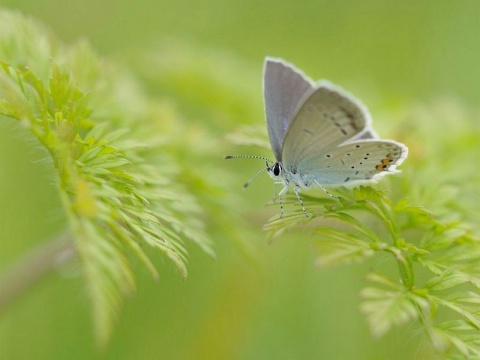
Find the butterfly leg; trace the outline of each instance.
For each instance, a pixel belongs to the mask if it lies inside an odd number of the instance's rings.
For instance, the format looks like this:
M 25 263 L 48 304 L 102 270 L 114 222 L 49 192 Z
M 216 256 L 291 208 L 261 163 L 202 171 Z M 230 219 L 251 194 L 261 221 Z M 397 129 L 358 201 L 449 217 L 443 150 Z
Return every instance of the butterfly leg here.
M 337 199 L 339 199 L 339 197 L 332 194 L 326 190 L 323 186 L 318 183 L 318 181 L 314 180 L 315 183 L 328 195 L 332 198 Z
M 283 202 L 281 195 L 279 195 L 278 198 L 279 198 L 280 208 L 280 218 L 282 218 L 284 213 L 284 209 Z
M 294 189 L 296 196 L 300 203 L 302 207 L 303 212 L 308 219 L 308 216 L 305 209 L 303 202 L 300 196 L 298 191 L 299 187 L 295 186 Z
M 283 204 L 282 195 L 286 193 L 288 189 L 288 186 L 285 186 L 277 195 L 279 200 L 280 206 L 280 210 L 281 210 L 280 214 L 280 218 L 282 218 L 284 213 L 284 208 Z M 281 184 L 283 184 L 283 182 L 275 182 L 274 185 L 274 190 L 276 194 L 276 186 L 276 185 Z

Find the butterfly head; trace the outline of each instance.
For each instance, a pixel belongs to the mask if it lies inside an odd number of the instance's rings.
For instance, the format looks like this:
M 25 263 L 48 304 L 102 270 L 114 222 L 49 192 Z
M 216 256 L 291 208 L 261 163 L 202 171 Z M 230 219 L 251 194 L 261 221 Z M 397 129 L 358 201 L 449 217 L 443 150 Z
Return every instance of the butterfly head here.
M 271 178 L 276 179 L 277 179 L 282 177 L 283 169 L 282 165 L 280 162 L 276 162 L 271 168 L 268 164 L 267 162 L 266 166 L 267 164 L 267 169 L 266 169 Z

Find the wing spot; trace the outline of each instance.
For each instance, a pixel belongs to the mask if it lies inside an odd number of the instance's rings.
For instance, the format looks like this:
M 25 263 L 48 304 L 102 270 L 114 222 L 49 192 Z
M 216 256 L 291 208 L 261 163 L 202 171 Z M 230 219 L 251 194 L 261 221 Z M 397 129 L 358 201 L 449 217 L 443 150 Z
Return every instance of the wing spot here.
M 341 132 L 345 135 L 347 135 L 347 132 L 343 129 L 341 129 Z
M 330 154 L 326 154 L 326 157 L 329 158 L 332 156 Z
M 368 160 L 368 157 L 364 157 L 364 160 Z
M 363 165 L 363 162 L 358 163 L 361 165 Z
M 388 169 L 388 165 L 386 164 L 380 164 L 376 166 L 376 169 L 379 171 L 384 171 Z
M 356 166 L 351 166 L 352 169 L 356 168 L 354 167 Z
M 350 177 L 348 177 L 343 181 L 346 182 L 350 180 Z
M 359 125 L 357 121 L 355 121 L 355 115 L 353 114 L 345 108 L 343 107 L 339 107 L 339 110 L 344 113 L 345 116 L 349 119 L 349 123 L 353 128 L 354 129 L 358 131 L 361 128 L 357 125 Z
M 351 153 L 348 153 L 345 155 L 350 156 L 351 156 Z
M 358 144 L 354 147 L 359 148 L 360 148 L 360 144 L 359 146 Z
M 343 166 L 344 164 L 345 166 L 345 163 L 343 159 L 340 159 L 340 160 Z
M 358 175 L 359 171 L 357 171 L 356 170 L 355 175 Z
M 340 107 L 340 109 L 345 115 L 348 119 L 353 120 L 354 120 L 354 116 L 344 108 L 342 107 Z

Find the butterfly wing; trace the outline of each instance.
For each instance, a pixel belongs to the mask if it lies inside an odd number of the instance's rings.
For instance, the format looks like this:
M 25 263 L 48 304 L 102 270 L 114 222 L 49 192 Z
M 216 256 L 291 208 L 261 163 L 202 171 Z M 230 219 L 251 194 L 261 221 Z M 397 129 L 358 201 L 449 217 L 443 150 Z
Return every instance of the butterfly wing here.
M 290 171 L 296 174 L 299 163 L 306 158 L 323 152 L 327 149 L 332 148 L 345 142 L 363 138 L 377 138 L 370 126 L 370 116 L 367 110 L 360 102 L 338 87 L 323 80 L 311 94 L 307 94 L 305 98 L 298 108 L 285 137 L 282 150 L 283 166 Z
M 341 145 L 327 150 L 322 153 L 313 154 L 302 159 L 298 165 L 298 173 L 302 175 L 308 182 L 316 182 L 321 185 L 328 185 L 332 186 L 339 185 L 355 181 L 364 181 L 387 174 L 395 172 L 396 167 L 402 163 L 407 156 L 408 150 L 406 146 L 398 142 L 387 140 L 358 140 Z
M 299 70 L 292 65 L 278 59 L 267 57 L 265 61 L 264 70 L 264 94 L 265 112 L 269 137 L 272 149 L 278 162 L 282 160 L 282 143 L 301 99 L 308 93 L 314 90 L 314 83 Z

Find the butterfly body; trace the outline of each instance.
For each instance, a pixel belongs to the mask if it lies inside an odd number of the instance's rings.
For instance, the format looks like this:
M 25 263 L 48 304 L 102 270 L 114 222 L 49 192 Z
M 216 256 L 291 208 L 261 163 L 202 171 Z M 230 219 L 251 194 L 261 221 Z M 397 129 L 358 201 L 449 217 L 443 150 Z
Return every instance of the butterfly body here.
M 325 80 L 315 83 L 296 67 L 280 59 L 267 57 L 265 61 L 263 86 L 264 90 L 265 112 L 268 133 L 272 149 L 276 159 L 272 166 L 267 165 L 266 170 L 276 183 L 285 185 L 279 195 L 283 195 L 292 185 L 301 203 L 298 191 L 316 185 L 321 188 L 339 186 L 363 182 L 375 181 L 385 175 L 397 172 L 396 167 L 402 163 L 407 156 L 408 150 L 406 146 L 395 141 L 380 139 L 372 128 L 370 114 L 364 105 L 350 94 L 339 87 Z
M 295 170 L 289 169 L 284 169 L 280 162 L 276 162 L 272 167 L 267 167 L 267 171 L 271 178 L 276 181 L 276 183 L 282 184 L 286 187 L 292 185 L 298 188 L 307 188 L 311 186 L 314 180 L 314 179 L 308 177 L 307 174 L 298 174 Z

